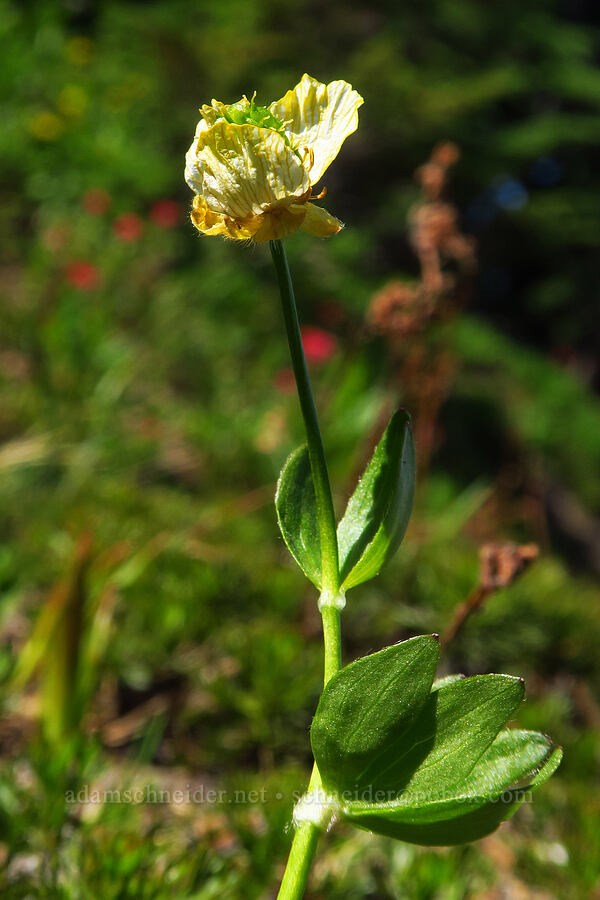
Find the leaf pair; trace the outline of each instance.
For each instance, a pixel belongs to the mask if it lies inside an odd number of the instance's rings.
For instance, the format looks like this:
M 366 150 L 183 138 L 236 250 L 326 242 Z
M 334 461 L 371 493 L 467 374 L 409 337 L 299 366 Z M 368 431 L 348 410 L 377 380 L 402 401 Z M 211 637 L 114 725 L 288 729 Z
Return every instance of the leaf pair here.
M 450 679 L 433 684 L 439 653 L 436 636 L 419 636 L 358 660 L 338 672 L 325 686 L 311 729 L 311 742 L 325 790 L 339 801 L 345 819 L 362 828 L 421 845 L 448 845 L 475 840 L 489 833 L 514 812 L 529 791 L 544 783 L 558 767 L 562 754 L 540 733 L 503 729 L 524 696 L 523 680 L 508 675 L 487 675 Z
M 394 414 L 350 500 L 337 530 L 341 591 L 346 590 L 374 577 L 394 554 L 403 539 L 412 508 L 415 483 L 415 453 L 409 415 L 400 409 Z M 314 489 L 307 447 L 303 445 L 290 455 L 280 475 L 276 497 L 276 507 L 280 529 L 290 552 L 302 570 L 317 588 L 321 589 L 321 547 Z

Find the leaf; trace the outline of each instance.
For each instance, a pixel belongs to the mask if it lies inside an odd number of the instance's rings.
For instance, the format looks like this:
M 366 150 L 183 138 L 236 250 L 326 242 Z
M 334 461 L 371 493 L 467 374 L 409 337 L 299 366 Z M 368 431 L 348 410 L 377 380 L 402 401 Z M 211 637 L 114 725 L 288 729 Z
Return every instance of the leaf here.
M 436 691 L 443 687 L 465 678 L 464 674 L 451 674 L 435 680 L 432 686 L 432 691 Z
M 355 661 L 333 676 L 324 689 L 311 728 L 311 741 L 315 758 L 326 790 L 335 793 L 354 792 L 369 784 L 370 776 L 364 776 L 389 749 L 403 745 L 413 722 L 428 699 L 439 656 L 438 636 L 426 635 L 416 637 Z
M 552 743 L 547 736 L 537 732 L 514 729 L 501 730 L 490 747 L 472 770 L 461 790 L 466 791 L 472 796 L 479 795 L 489 797 L 506 789 L 529 786 L 549 758 L 552 752 Z
M 562 755 L 560 749 L 553 750 L 549 738 L 536 732 L 502 729 L 523 698 L 523 680 L 505 675 L 482 675 L 468 678 L 447 678 L 434 683 L 428 697 L 408 727 L 394 733 L 376 729 L 371 739 L 371 758 L 353 781 L 338 775 L 334 785 L 330 773 L 324 780 L 327 789 L 336 791 L 342 805 L 342 818 L 362 828 L 421 845 L 451 845 L 475 840 L 491 832 L 517 809 L 529 792 L 544 783 L 558 767 Z M 315 746 L 315 759 L 322 770 Z
M 289 456 L 281 472 L 277 487 L 275 502 L 279 526 L 285 542 L 290 552 L 302 570 L 312 583 L 320 590 L 321 586 L 321 558 L 320 535 L 317 517 L 315 495 L 307 445 L 302 445 Z
M 358 827 L 375 833 L 422 846 L 450 846 L 475 841 L 491 833 L 504 821 L 512 815 L 523 799 L 523 790 L 516 790 L 496 801 L 491 801 L 471 811 L 465 811 L 463 815 L 451 816 L 442 821 L 423 824 L 412 824 L 395 820 L 393 814 L 386 816 L 376 811 L 376 807 L 372 806 L 372 811 L 358 817 L 348 815 L 346 819 Z
M 340 577 L 344 591 L 375 576 L 396 551 L 404 536 L 412 508 L 415 485 L 415 452 L 409 416 L 403 409 L 394 414 L 348 504 L 344 515 L 338 526 L 338 542 L 340 557 Z
M 546 763 L 540 771 L 534 777 L 529 786 L 532 790 L 542 786 L 546 783 L 559 767 L 563 757 L 563 752 L 562 747 L 556 747 Z
M 513 730 L 506 730 L 501 732 L 473 769 L 460 784 L 447 791 L 442 785 L 433 784 L 430 790 L 417 792 L 409 788 L 394 800 L 377 804 L 361 802 L 353 803 L 349 808 L 353 817 L 375 814 L 407 824 L 420 824 L 437 822 L 466 812 L 483 805 L 506 790 L 529 784 L 548 758 L 551 751 L 551 743 L 543 734 Z
M 501 822 L 511 817 L 528 795 L 548 780 L 557 768 L 562 758 L 562 748 L 551 749 L 549 740 L 541 734 L 515 730 L 502 732 L 478 765 L 478 770 L 464 787 L 464 792 L 437 802 L 411 808 L 400 799 L 388 804 L 351 804 L 345 811 L 345 818 L 360 828 L 420 845 L 453 845 L 477 840 L 495 830 Z M 526 786 L 513 786 L 514 781 L 526 780 Z
M 524 692 L 523 680 L 511 676 L 490 674 L 470 677 L 443 686 L 431 693 L 408 733 L 403 736 L 402 744 L 381 746 L 378 756 L 364 772 L 363 778 L 372 791 L 385 793 L 388 800 L 396 797 L 402 792 L 407 799 L 414 795 L 415 804 L 437 792 L 447 795 L 460 785 L 493 742 L 500 730 L 521 702 Z

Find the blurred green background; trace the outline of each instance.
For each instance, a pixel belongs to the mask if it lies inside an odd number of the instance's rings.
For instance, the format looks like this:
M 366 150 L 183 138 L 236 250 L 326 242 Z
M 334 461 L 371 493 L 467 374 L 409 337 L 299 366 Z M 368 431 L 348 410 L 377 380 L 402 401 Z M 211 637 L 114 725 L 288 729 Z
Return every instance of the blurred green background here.
M 348 227 L 326 243 L 298 233 L 287 241 L 303 323 L 312 329 L 311 365 L 339 511 L 390 409 L 403 402 L 416 416 L 421 472 L 415 514 L 404 545 L 384 576 L 352 593 L 343 620 L 346 660 L 421 631 L 443 631 L 478 581 L 478 548 L 490 540 L 539 544 L 540 558 L 470 618 L 443 655 L 443 671 L 519 673 L 527 678 L 528 694 L 518 724 L 548 732 L 566 748 L 557 776 L 497 834 L 473 846 L 427 851 L 340 828 L 324 843 L 311 881 L 310 898 L 405 898 L 585 898 L 599 896 L 600 454 L 598 255 L 600 177 L 593 164 L 600 135 L 599 9 L 592 0 L 355 2 L 294 0 L 0 2 L 2 125 L 0 136 L 0 504 L 0 680 L 0 885 L 6 898 L 272 898 L 286 856 L 294 791 L 302 791 L 310 763 L 308 728 L 321 683 L 321 648 L 315 596 L 293 565 L 277 532 L 272 498 L 279 467 L 302 438 L 268 249 L 200 238 L 187 219 L 192 196 L 183 181 L 183 161 L 202 103 L 256 92 L 261 104 L 282 96 L 306 71 L 323 82 L 343 77 L 365 96 L 359 126 L 326 176 L 328 209 Z M 443 253 L 446 279 L 430 313 L 419 317 L 421 273 L 414 215 L 427 199 L 414 172 L 443 140 L 455 143 L 461 158 L 446 174 L 446 210 L 471 262 Z M 135 786 L 267 792 L 238 803 L 65 803 L 65 791 Z M 382 293 L 416 302 L 392 334 L 371 312 Z

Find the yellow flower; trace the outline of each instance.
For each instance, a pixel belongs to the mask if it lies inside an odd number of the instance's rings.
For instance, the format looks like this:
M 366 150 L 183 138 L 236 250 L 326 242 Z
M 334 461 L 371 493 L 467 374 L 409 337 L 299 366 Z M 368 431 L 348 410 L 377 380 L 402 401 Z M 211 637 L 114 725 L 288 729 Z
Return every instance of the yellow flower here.
M 283 238 L 299 228 L 315 236 L 326 237 L 336 233 L 344 226 L 331 213 L 309 201 L 323 197 L 325 190 L 315 198 L 312 189 L 338 154 L 343 142 L 358 126 L 358 110 L 364 99 L 342 80 L 325 85 L 305 74 L 297 86 L 267 108 L 261 107 L 244 97 L 238 103 L 227 105 L 214 100 L 201 108 L 202 118 L 197 126 L 195 138 L 186 156 L 186 181 L 195 194 L 191 216 L 194 225 L 204 234 L 223 236 L 238 240 L 252 239 L 258 242 Z
M 88 104 L 88 98 L 84 90 L 76 84 L 69 84 L 62 88 L 58 96 L 57 105 L 63 115 L 69 117 L 80 117 L 85 111 Z
M 28 123 L 29 129 L 32 135 L 39 140 L 46 141 L 51 141 L 55 140 L 60 136 L 64 129 L 64 121 L 57 115 L 51 111 L 41 110 L 33 114 L 30 118 Z

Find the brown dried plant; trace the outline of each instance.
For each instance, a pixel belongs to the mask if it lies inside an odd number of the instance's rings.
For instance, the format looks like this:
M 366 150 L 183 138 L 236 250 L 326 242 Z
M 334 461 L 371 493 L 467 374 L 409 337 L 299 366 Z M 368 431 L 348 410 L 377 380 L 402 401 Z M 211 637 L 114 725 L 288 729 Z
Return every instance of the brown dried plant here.
M 368 325 L 372 331 L 384 337 L 391 351 L 394 386 L 402 390 L 404 402 L 414 414 L 416 438 L 419 446 L 421 472 L 425 471 L 434 446 L 439 409 L 449 391 L 455 367 L 451 356 L 442 344 L 431 339 L 428 326 L 434 321 L 451 319 L 462 307 L 468 295 L 470 282 L 476 267 L 475 240 L 461 232 L 456 207 L 445 198 L 450 171 L 460 157 L 459 149 L 453 143 L 445 142 L 435 147 L 429 160 L 415 171 L 415 178 L 421 188 L 421 198 L 411 209 L 408 216 L 409 240 L 419 262 L 420 279 L 412 283 L 393 281 L 386 285 L 372 298 L 367 315 Z

